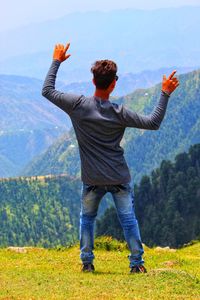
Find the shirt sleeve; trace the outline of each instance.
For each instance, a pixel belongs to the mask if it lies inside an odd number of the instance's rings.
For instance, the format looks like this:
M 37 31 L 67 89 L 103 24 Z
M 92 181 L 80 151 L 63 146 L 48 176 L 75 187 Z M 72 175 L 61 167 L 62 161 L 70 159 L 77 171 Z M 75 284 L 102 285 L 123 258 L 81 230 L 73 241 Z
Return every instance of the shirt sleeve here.
M 152 114 L 147 116 L 144 116 L 130 110 L 126 109 L 124 105 L 123 106 L 122 113 L 122 117 L 123 125 L 126 127 L 133 127 L 143 129 L 155 130 L 159 129 L 161 123 L 164 117 L 168 103 L 169 95 L 163 92 L 161 92 L 161 94 L 159 102 L 157 106 L 154 110 Z
M 80 103 L 83 96 L 80 96 L 72 94 L 64 93 L 56 90 L 55 87 L 56 76 L 61 62 L 57 60 L 53 60 L 44 82 L 42 90 L 42 95 L 54 104 L 70 115 L 75 107 Z

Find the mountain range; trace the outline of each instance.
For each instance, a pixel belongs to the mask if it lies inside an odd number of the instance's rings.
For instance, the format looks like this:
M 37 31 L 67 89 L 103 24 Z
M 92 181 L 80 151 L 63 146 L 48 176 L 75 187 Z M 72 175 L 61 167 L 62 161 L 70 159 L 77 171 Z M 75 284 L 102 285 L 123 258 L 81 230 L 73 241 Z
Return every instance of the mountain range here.
M 119 78 L 116 86 L 114 92 L 113 90 L 112 96 L 117 97 L 117 98 L 132 93 L 137 89 L 143 88 L 147 88 L 151 87 L 160 82 L 164 74 L 170 74 L 173 70 L 177 69 L 179 74 L 187 73 L 195 69 L 191 67 L 179 67 L 181 68 L 172 67 L 170 68 L 161 68 L 157 70 L 146 70 L 135 74 L 131 73 L 123 74 L 119 74 Z M 91 96 L 94 92 L 94 86 L 91 81 L 89 82 L 76 82 L 65 85 L 60 86 L 69 93 L 82 94 L 86 96 Z
M 198 38 L 200 29 L 200 7 L 188 7 L 170 8 L 151 10 L 136 10 L 130 9 L 105 12 L 96 11 L 90 12 L 69 14 L 61 18 L 40 23 L 31 24 L 14 30 L 0 32 L 1 47 L 0 52 L 0 73 L 7 74 L 14 74 L 39 78 L 43 79 L 52 57 L 53 48 L 56 43 L 62 43 L 71 42 L 70 57 L 66 64 L 62 66 L 61 73 L 62 80 L 66 83 L 82 81 L 88 81 L 90 78 L 90 66 L 95 60 L 107 58 L 115 60 L 119 67 L 119 73 L 136 73 L 146 70 L 153 70 L 168 66 L 187 67 L 200 67 L 200 43 Z
M 10 177 L 15 176 L 20 173 L 24 166 L 30 162 L 34 158 L 44 152 L 54 141 L 71 128 L 71 122 L 69 118 L 65 113 L 58 109 L 41 96 L 41 92 L 43 81 L 38 79 L 13 75 L 0 75 L 0 111 L 1 115 L 0 126 L 0 177 Z M 136 74 L 121 74 L 116 88 L 115 97 L 130 93 L 139 87 L 149 87 L 159 82 L 163 74 L 168 74 L 173 70 L 170 68 L 164 68 L 154 71 L 146 71 Z M 59 81 L 60 77 L 60 73 L 58 73 L 58 81 L 56 86 L 59 90 L 77 94 L 92 95 L 94 91 L 94 87 L 92 82 L 75 83 L 66 85 Z M 190 68 L 178 68 L 179 73 L 190 70 Z

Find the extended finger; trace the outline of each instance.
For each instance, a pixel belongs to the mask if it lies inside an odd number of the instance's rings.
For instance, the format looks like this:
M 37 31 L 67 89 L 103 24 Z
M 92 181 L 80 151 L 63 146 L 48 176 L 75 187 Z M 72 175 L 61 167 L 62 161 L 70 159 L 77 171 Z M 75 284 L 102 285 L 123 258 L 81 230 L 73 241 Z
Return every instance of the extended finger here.
M 163 75 L 163 80 L 166 81 L 167 80 L 166 75 Z
M 168 79 L 172 79 L 175 74 L 177 71 L 175 70 L 169 75 Z
M 175 78 L 172 78 L 171 81 L 174 82 L 178 82 L 178 80 L 175 76 Z
M 65 49 L 65 51 L 66 53 L 69 48 L 70 46 L 70 43 L 67 43 Z
M 65 57 L 65 59 L 68 59 L 71 55 L 72 54 L 67 54 Z
M 179 83 L 173 83 L 173 89 L 176 89 L 179 85 Z

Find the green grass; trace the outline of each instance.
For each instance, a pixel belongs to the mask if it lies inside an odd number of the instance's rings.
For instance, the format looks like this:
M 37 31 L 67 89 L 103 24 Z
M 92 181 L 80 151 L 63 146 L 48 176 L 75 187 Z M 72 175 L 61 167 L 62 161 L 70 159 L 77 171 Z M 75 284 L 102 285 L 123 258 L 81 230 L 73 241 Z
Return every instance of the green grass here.
M 130 275 L 129 272 L 127 256 L 129 252 L 126 248 L 125 244 L 113 241 L 109 238 L 103 238 L 96 241 L 95 260 L 95 266 L 96 270 L 93 274 L 89 273 L 81 273 L 81 263 L 79 257 L 79 249 L 78 245 L 67 249 L 53 249 L 27 248 L 27 253 L 17 253 L 7 249 L 0 249 L 0 299 L 8 300 L 15 299 L 23 299 L 32 300 L 39 299 L 43 300 L 64 299 L 129 299 L 164 299 L 168 300 L 177 299 L 192 299 L 196 300 L 200 299 L 200 243 L 199 243 L 177 250 L 150 249 L 145 246 L 145 265 L 148 270 L 148 274 L 138 274 Z

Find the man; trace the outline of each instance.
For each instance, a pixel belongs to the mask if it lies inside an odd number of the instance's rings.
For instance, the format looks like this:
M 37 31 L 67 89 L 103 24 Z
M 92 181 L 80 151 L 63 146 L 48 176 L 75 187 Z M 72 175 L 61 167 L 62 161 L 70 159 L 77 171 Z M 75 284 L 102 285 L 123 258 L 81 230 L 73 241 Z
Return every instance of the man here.
M 70 44 L 68 43 L 65 47 L 59 44 L 55 46 L 53 57 L 53 61 L 44 83 L 42 95 L 64 111 L 70 116 L 76 135 L 78 142 L 81 161 L 81 178 L 83 182 L 82 191 L 80 221 L 80 257 L 83 264 L 82 271 L 94 272 L 94 267 L 93 263 L 94 257 L 93 251 L 94 247 L 94 223 L 100 201 L 107 192 L 111 192 L 117 211 L 118 217 L 123 229 L 126 241 L 131 252 L 129 256 L 130 265 L 130 273 L 147 273 L 142 256 L 144 252 L 142 244 L 137 220 L 135 216 L 134 205 L 134 197 L 130 185 L 131 178 L 128 167 L 123 155 L 123 150 L 120 146 L 120 142 L 127 127 L 131 127 L 145 129 L 154 130 L 158 129 L 164 117 L 169 97 L 172 92 L 177 88 L 179 84 L 178 80 L 174 76 L 176 71 L 172 72 L 169 78 L 163 77 L 161 96 L 158 104 L 153 113 L 148 116 L 142 116 L 125 108 L 125 106 L 109 102 L 109 97 L 115 87 L 118 78 L 117 74 L 117 66 L 113 61 L 107 60 L 96 61 L 91 70 L 93 74 L 93 82 L 95 86 L 95 91 L 94 96 L 90 97 L 79 96 L 60 92 L 55 89 L 55 85 L 56 75 L 59 68 L 60 64 L 69 58 L 71 54 L 67 54 Z

